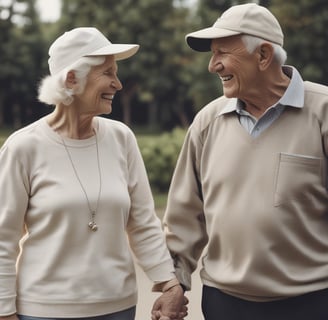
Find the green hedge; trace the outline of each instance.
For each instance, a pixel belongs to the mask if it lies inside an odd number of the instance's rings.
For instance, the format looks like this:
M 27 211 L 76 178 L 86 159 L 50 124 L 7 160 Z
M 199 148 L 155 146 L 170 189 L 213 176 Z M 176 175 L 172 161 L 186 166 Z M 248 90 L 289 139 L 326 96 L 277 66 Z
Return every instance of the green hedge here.
M 138 142 L 145 164 L 151 186 L 154 192 L 167 192 L 181 147 L 186 133 L 185 129 L 177 128 L 172 131 L 155 136 L 151 135 L 147 136 L 143 136 L 137 135 Z
M 0 128 L 0 148 L 4 142 L 7 138 L 14 130 L 9 128 Z

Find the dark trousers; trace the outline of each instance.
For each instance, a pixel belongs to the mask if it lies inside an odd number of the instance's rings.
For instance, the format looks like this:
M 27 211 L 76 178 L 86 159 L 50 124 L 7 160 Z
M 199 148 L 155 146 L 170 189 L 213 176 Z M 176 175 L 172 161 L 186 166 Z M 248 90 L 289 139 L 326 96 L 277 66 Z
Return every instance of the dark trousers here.
M 241 299 L 228 295 L 213 287 L 203 286 L 202 301 L 202 310 L 205 320 L 328 320 L 328 289 L 318 291 L 290 298 L 267 302 L 254 302 Z
M 42 317 L 38 317 L 23 315 L 18 315 L 19 320 L 134 320 L 135 318 L 136 311 L 136 307 L 131 307 L 131 308 L 121 311 L 105 315 L 96 316 L 92 317 L 67 318 L 56 318 Z

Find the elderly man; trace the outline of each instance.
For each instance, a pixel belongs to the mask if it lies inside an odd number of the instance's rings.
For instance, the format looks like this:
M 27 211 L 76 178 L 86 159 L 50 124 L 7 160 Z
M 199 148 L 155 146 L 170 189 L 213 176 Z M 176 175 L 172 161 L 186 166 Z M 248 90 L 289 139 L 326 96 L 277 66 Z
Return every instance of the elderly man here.
M 191 288 L 191 274 L 196 268 L 198 260 L 202 256 L 201 278 L 203 285 L 202 310 L 206 320 L 258 320 L 321 320 L 328 319 L 328 202 L 327 179 L 328 129 L 328 87 L 305 81 L 294 67 L 285 66 L 286 54 L 283 48 L 283 33 L 277 19 L 265 8 L 254 3 L 234 6 L 222 14 L 212 27 L 191 33 L 186 36 L 187 43 L 194 50 L 203 52 L 212 51 L 212 56 L 209 63 L 209 71 L 217 74 L 222 82 L 224 96 L 212 101 L 198 113 L 187 133 L 171 184 L 164 221 L 168 246 L 175 261 L 177 278 L 187 291 Z

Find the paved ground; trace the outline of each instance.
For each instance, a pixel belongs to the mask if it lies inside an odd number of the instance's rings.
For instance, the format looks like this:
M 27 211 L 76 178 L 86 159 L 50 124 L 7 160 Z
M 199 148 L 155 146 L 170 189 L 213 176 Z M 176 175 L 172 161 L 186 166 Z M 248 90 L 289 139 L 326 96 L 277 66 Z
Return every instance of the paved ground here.
M 150 281 L 139 267 L 137 267 L 137 275 L 139 295 L 136 320 L 151 320 L 150 314 L 153 303 L 159 294 L 151 292 L 151 287 L 152 285 Z M 189 290 L 186 295 L 190 301 L 188 307 L 188 315 L 184 320 L 202 320 L 204 319 L 201 312 L 201 283 L 199 279 L 199 269 L 197 269 L 193 275 L 192 282 L 192 289 L 189 293 Z

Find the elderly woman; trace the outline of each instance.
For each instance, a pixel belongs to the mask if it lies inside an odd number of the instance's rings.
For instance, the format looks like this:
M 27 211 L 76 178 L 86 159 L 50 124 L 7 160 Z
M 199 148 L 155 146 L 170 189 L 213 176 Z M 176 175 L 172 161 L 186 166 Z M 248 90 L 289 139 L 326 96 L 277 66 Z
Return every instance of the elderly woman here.
M 50 47 L 49 69 L 51 74 L 42 81 L 39 91 L 39 100 L 55 107 L 54 112 L 11 135 L 0 150 L 0 319 L 60 319 L 65 318 L 127 320 L 134 319 L 137 299 L 136 275 L 130 246 L 143 270 L 154 283 L 154 290 L 163 291 L 163 296 L 178 296 L 183 301 L 183 291 L 175 277 L 173 265 L 165 244 L 159 219 L 155 215 L 152 196 L 143 162 L 134 136 L 130 129 L 120 122 L 98 117 L 98 115 L 111 113 L 113 97 L 123 87 L 117 76 L 118 67 L 116 61 L 128 58 L 137 52 L 139 45 L 113 44 L 95 28 L 76 28 L 60 36 Z M 174 316 L 178 319 L 186 315 L 186 308 Z M 166 314 L 164 309 L 159 316 Z

